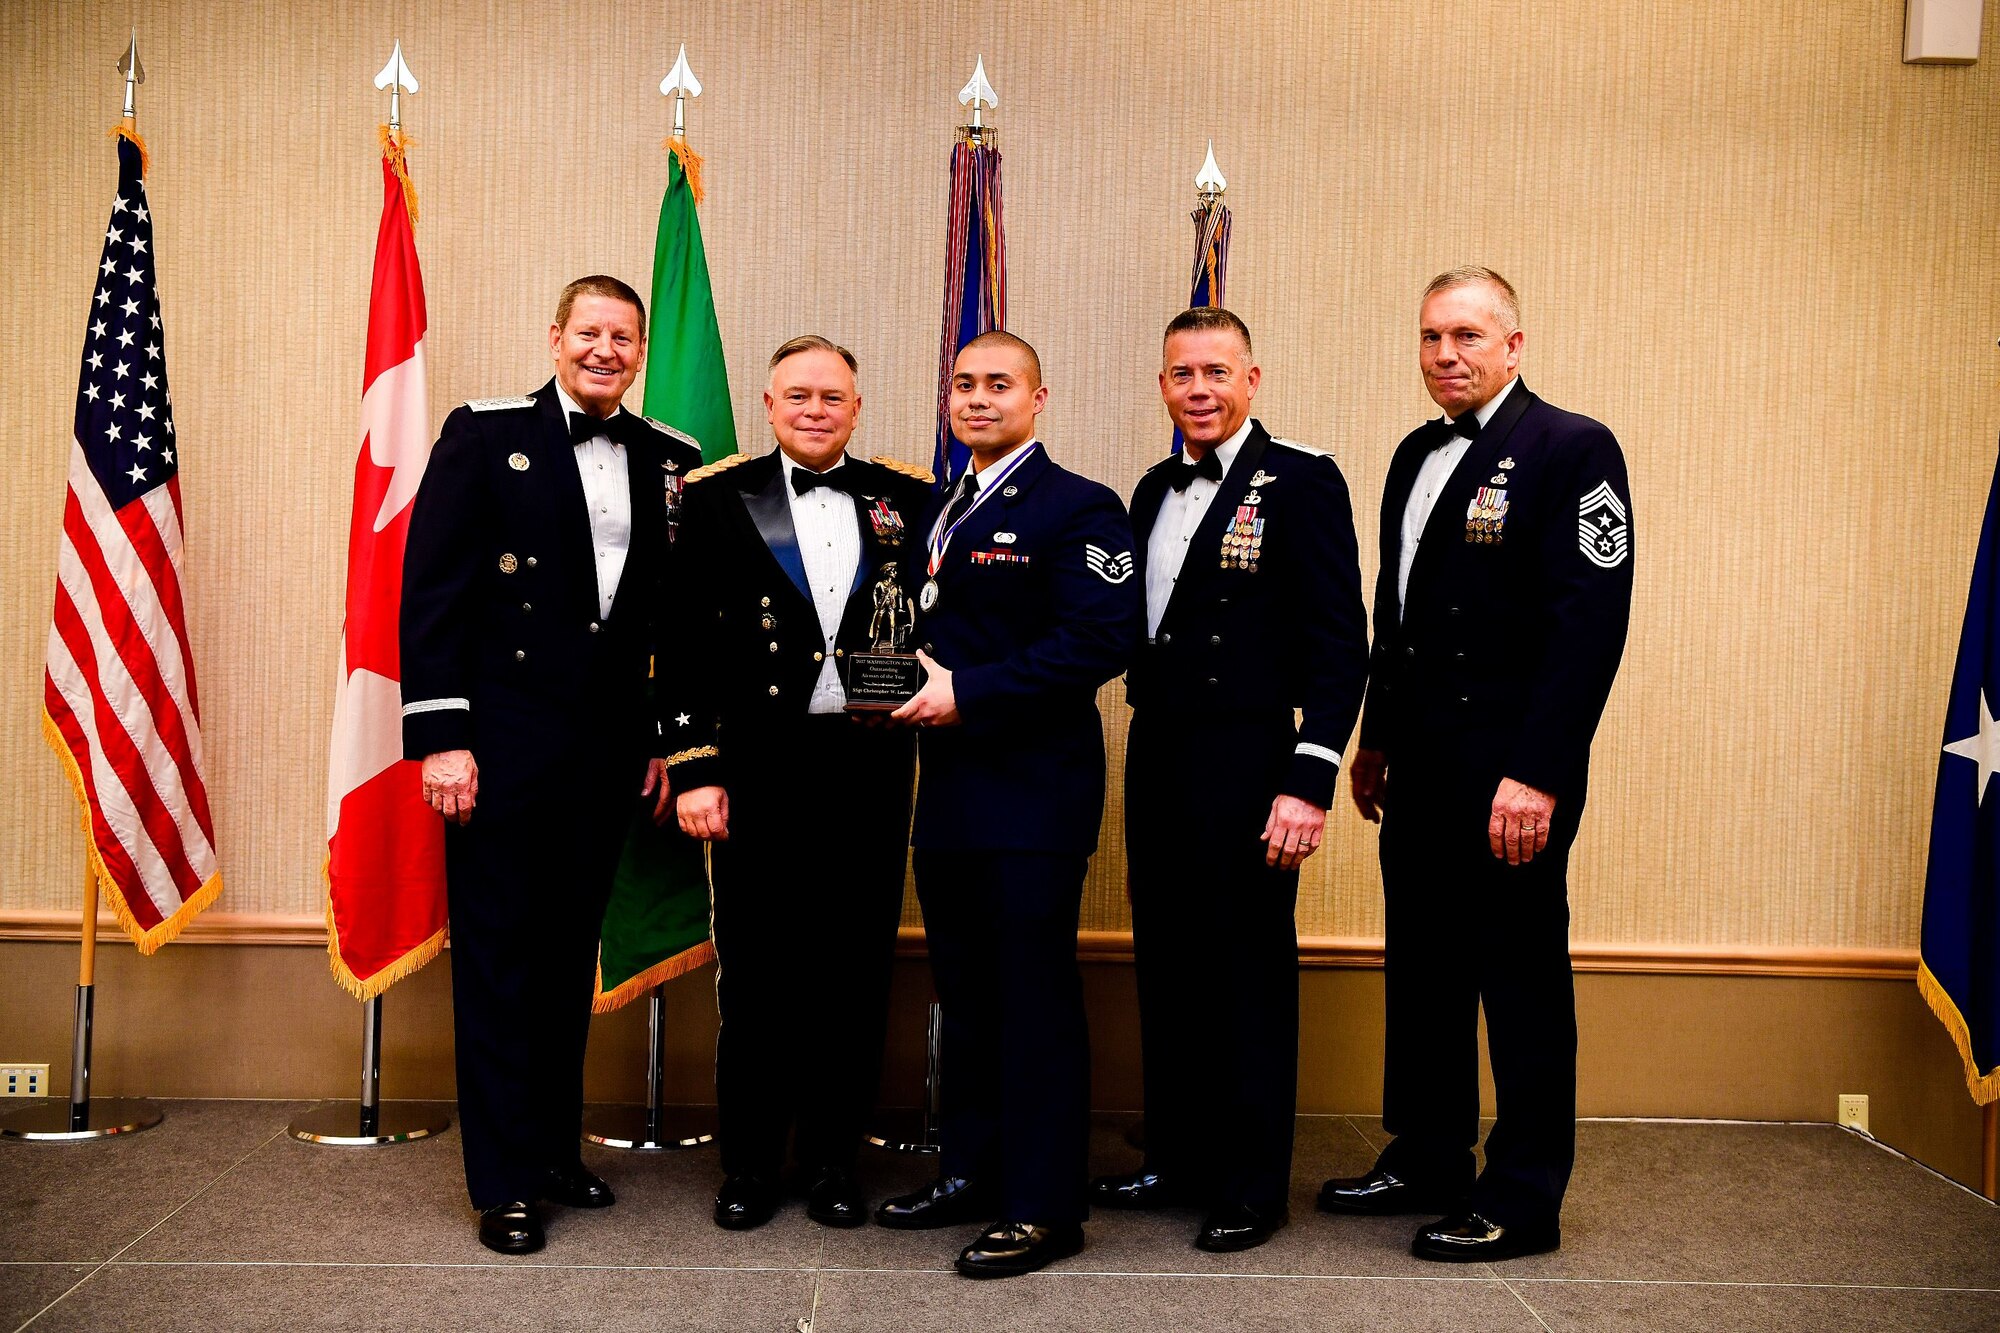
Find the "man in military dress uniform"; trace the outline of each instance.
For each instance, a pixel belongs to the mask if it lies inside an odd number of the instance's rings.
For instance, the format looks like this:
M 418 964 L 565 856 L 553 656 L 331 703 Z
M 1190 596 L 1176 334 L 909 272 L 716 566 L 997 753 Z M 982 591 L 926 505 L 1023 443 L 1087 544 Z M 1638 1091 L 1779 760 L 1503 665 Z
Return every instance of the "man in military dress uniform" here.
M 717 1079 L 724 1182 L 715 1203 L 714 1221 L 728 1230 L 759 1226 L 772 1216 L 791 1129 L 811 1219 L 836 1227 L 867 1220 L 851 1170 L 878 1079 L 910 824 L 914 745 L 904 729 L 865 725 L 847 713 L 846 664 L 869 647 L 881 590 L 921 548 L 916 521 L 928 497 L 928 474 L 906 464 L 862 461 L 844 453 L 861 409 L 852 354 L 824 338 L 806 335 L 777 348 L 764 401 L 778 447 L 763 456 L 735 455 L 694 473 L 676 556 L 682 570 L 674 639 L 660 666 L 670 769 L 682 829 L 712 842 L 713 926 L 719 965 Z
M 1420 361 L 1428 391 L 1447 416 L 1416 430 L 1397 447 L 1385 484 L 1370 687 L 1350 783 L 1362 815 L 1379 821 L 1386 910 L 1385 1128 L 1395 1137 L 1366 1176 L 1326 1181 L 1319 1204 L 1333 1212 L 1447 1214 L 1415 1235 L 1413 1253 L 1430 1260 L 1489 1261 L 1553 1249 L 1574 1152 L 1576 1026 L 1568 945 L 1567 858 L 1585 803 L 1590 745 L 1623 652 L 1633 585 L 1631 504 L 1622 450 L 1606 426 L 1547 404 L 1517 378 L 1524 337 L 1514 288 L 1488 268 L 1457 268 L 1431 281 L 1420 311 Z M 1476 1180 L 1473 1150 L 1478 1135 L 1477 1020 L 1483 1003 L 1498 1105 Z
M 556 377 L 529 397 L 469 402 L 448 416 L 414 502 L 406 552 L 401 620 L 404 754 L 421 762 L 424 795 L 445 820 L 458 1094 L 466 1177 L 483 1244 L 507 1254 L 534 1251 L 544 1243 L 538 1201 L 603 1208 L 613 1194 L 578 1159 L 583 1069 L 599 934 L 626 823 L 643 788 L 660 820 L 668 814 L 656 718 L 646 688 L 682 480 L 701 460 L 691 439 L 619 407 L 644 358 L 643 305 L 629 285 L 598 274 L 564 289 L 548 339 Z
M 1246 326 L 1228 310 L 1203 306 L 1178 315 L 1165 331 L 1160 389 L 1186 448 L 1149 469 L 1135 491 L 1132 510 L 1149 634 L 1129 673 L 1127 698 L 1134 711 L 1127 754 L 1125 811 L 1145 1075 L 1146 1163 L 1139 1172 L 1094 1181 L 1094 1201 L 1127 1208 L 1191 1203 L 1207 1210 L 1195 1243 L 1207 1251 L 1241 1250 L 1262 1244 L 1286 1218 L 1296 1105 L 1298 993 L 1295 911 L 1300 865 L 1320 844 L 1342 754 L 1360 709 L 1369 653 L 1351 506 L 1342 474 L 1330 457 L 1273 437 L 1249 413 L 1261 377 Z
M 913 837 L 916 878 L 945 1025 L 941 1177 L 929 1188 L 885 1202 L 876 1215 L 884 1226 L 923 1229 L 998 1218 L 957 1258 L 958 1271 L 977 1278 L 1025 1273 L 1080 1250 L 1087 1207 L 1088 1048 L 1075 948 L 1083 878 L 1101 823 L 1105 765 L 1097 689 L 1127 666 L 1144 612 L 1126 513 L 1113 491 L 1058 467 L 1034 434 L 1046 397 L 1037 356 L 1023 340 L 997 330 L 970 341 L 956 359 L 948 401 L 952 431 L 971 451 L 971 467 L 925 516 L 922 557 L 905 571 L 917 599 L 928 679 L 921 693 L 893 717 L 919 726 L 921 771 Z

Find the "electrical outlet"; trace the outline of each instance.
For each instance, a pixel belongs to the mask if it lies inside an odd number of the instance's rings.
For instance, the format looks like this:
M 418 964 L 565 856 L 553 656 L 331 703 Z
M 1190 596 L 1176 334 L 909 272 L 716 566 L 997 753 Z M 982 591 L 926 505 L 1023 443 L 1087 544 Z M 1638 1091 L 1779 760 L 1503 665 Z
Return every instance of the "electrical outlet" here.
M 43 1097 L 48 1095 L 49 1067 L 46 1063 L 17 1063 L 13 1064 L 0 1064 L 0 1097 Z
M 1865 1094 L 1841 1094 L 1838 1099 L 1838 1122 L 1842 1127 L 1858 1131 L 1865 1134 L 1869 1133 L 1869 1097 Z

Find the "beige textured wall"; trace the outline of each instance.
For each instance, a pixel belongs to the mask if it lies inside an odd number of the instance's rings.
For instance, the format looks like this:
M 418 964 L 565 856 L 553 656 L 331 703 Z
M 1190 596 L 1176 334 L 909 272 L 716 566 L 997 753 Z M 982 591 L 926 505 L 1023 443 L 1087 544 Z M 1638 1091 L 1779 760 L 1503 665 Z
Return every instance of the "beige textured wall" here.
M 1509 273 L 1525 296 L 1528 382 L 1558 403 L 1606 420 L 1627 446 L 1638 514 L 1638 607 L 1575 869 L 1575 936 L 1594 941 L 1870 946 L 1914 943 L 1937 731 L 2000 411 L 1996 45 L 1971 69 L 1900 65 L 1901 4 L 1852 0 L 1732 8 L 1686 0 L 1522 0 L 1474 6 L 1392 0 L 1244 5 L 870 2 L 759 7 L 484 3 L 5 3 L 0 52 L 11 75 L 0 106 L 0 431 L 9 464 L 0 496 L 0 909 L 69 905 L 78 874 L 74 812 L 35 726 L 77 349 L 112 181 L 117 55 L 136 12 L 151 80 L 141 91 L 188 516 L 191 601 L 229 911 L 316 911 L 325 754 L 370 256 L 379 198 L 371 79 L 398 34 L 425 90 L 409 104 L 431 320 L 434 419 L 464 396 L 521 392 L 546 375 L 541 333 L 560 282 L 599 267 L 645 282 L 663 170 L 660 78 L 683 37 L 708 90 L 689 118 L 709 165 L 705 225 L 744 439 L 764 439 L 755 396 L 767 348 L 807 327 L 845 340 L 864 360 L 862 449 L 927 460 L 947 153 L 957 91 L 979 51 L 1002 95 L 1012 326 L 1041 346 L 1055 392 L 1044 433 L 1061 459 L 1127 492 L 1166 434 L 1152 383 L 1158 330 L 1184 290 L 1193 173 L 1212 134 L 1237 216 L 1231 300 L 1257 331 L 1266 377 L 1259 414 L 1278 431 L 1335 448 L 1358 497 L 1364 553 L 1392 442 L 1431 411 L 1414 368 L 1414 297 L 1433 270 L 1474 258 Z M 1340 812 L 1301 889 L 1307 932 L 1361 936 L 1380 930 L 1371 843 Z M 1085 907 L 1087 925 L 1123 924 L 1115 822 Z

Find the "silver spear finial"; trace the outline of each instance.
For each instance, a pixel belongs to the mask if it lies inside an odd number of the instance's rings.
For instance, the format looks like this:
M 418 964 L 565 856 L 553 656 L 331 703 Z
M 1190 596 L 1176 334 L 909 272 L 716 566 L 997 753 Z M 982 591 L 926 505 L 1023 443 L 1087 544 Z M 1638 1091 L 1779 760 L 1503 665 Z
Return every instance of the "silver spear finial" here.
M 393 131 L 400 131 L 400 96 L 405 91 L 414 95 L 420 91 L 420 86 L 416 78 L 409 70 L 397 39 L 392 53 L 384 67 L 373 81 L 376 88 L 389 90 L 391 94 L 389 128 Z
M 135 119 L 135 85 L 145 82 L 145 73 L 137 51 L 136 32 L 136 27 L 131 33 L 128 49 L 118 62 L 117 69 L 124 77 L 124 99 L 122 115 L 127 120 Z
M 682 43 L 675 63 L 660 85 L 660 93 L 674 98 L 673 137 L 684 138 L 684 111 L 686 98 L 701 96 L 702 86 L 689 66 L 685 44 Z

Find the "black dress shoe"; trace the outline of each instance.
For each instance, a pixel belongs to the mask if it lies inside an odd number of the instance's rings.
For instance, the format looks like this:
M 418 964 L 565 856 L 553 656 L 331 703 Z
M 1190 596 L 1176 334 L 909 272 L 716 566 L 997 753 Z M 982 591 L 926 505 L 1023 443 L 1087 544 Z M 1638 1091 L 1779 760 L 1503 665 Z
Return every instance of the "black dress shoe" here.
M 1377 1216 L 1404 1214 L 1440 1213 L 1454 1206 L 1458 1200 L 1418 1188 L 1391 1173 L 1378 1169 L 1373 1169 L 1361 1176 L 1329 1179 L 1322 1185 L 1316 1206 L 1322 1211 Z
M 1010 1277 L 1035 1271 L 1051 1263 L 1078 1253 L 1083 1248 L 1083 1233 L 1080 1225 L 1044 1226 L 1015 1222 L 998 1222 L 989 1227 L 979 1238 L 961 1252 L 955 1263 L 958 1272 L 972 1278 Z
M 774 1214 L 778 1200 L 778 1192 L 772 1184 L 760 1177 L 744 1174 L 728 1176 L 720 1189 L 714 1205 L 714 1220 L 717 1226 L 731 1230 L 747 1230 L 766 1224 Z
M 1238 1204 L 1220 1207 L 1208 1213 L 1194 1242 L 1197 1248 L 1209 1252 L 1232 1252 L 1250 1249 L 1264 1244 L 1287 1220 L 1283 1209 L 1272 1212 Z
M 879 1225 L 895 1229 L 929 1229 L 970 1223 L 986 1214 L 987 1202 L 985 1195 L 973 1182 L 961 1177 L 941 1177 L 930 1185 L 913 1193 L 887 1199 L 876 1210 L 875 1219 Z
M 1556 1250 L 1560 1242 L 1559 1226 L 1552 1224 L 1536 1227 L 1503 1226 L 1474 1211 L 1465 1211 L 1446 1218 L 1419 1231 L 1413 1240 L 1411 1250 L 1416 1257 L 1443 1262 L 1490 1262 Z
M 606 1182 L 578 1163 L 553 1169 L 546 1173 L 541 1194 L 543 1200 L 576 1208 L 591 1209 L 608 1207 L 615 1203 L 615 1196 Z
M 1090 1197 L 1092 1205 L 1131 1210 L 1151 1209 L 1187 1202 L 1186 1192 L 1180 1186 L 1179 1179 L 1142 1169 L 1136 1172 L 1102 1176 L 1093 1179 L 1090 1184 Z
M 541 1250 L 545 1244 L 545 1235 L 540 1218 L 533 1204 L 523 1201 L 511 1201 L 492 1206 L 480 1212 L 478 1230 L 480 1242 L 489 1249 L 504 1254 L 527 1254 Z
M 808 1217 L 822 1225 L 845 1228 L 862 1225 L 866 1220 L 865 1206 L 857 1185 L 849 1172 L 836 1168 L 825 1168 L 817 1173 L 808 1192 L 806 1209 Z

